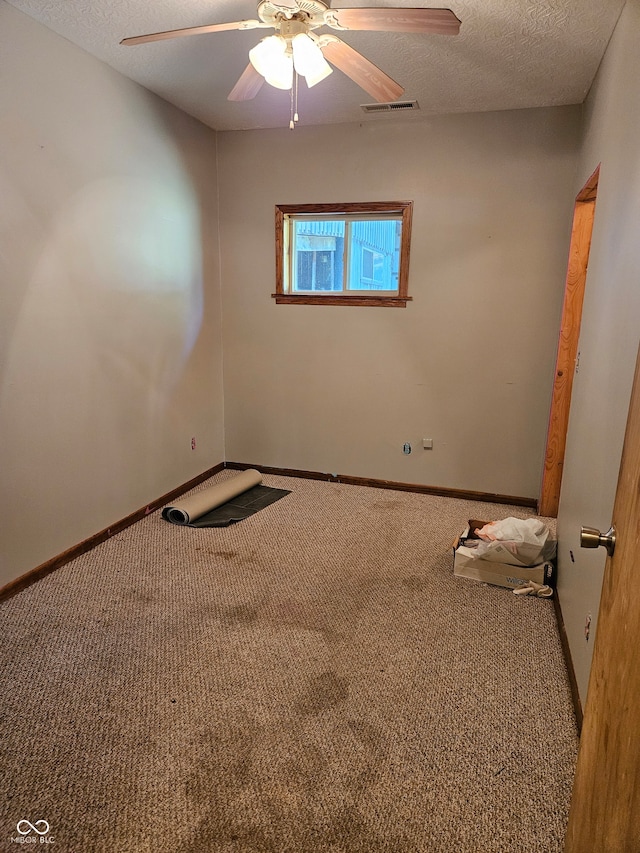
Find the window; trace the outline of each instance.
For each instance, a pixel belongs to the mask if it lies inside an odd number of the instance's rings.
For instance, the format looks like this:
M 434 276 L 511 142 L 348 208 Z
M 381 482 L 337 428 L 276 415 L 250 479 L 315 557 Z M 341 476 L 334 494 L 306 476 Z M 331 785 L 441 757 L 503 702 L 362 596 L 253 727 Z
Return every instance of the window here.
M 376 305 L 404 307 L 411 298 L 408 294 L 408 273 L 412 202 L 388 202 L 276 206 L 276 292 L 272 295 L 278 303 Z

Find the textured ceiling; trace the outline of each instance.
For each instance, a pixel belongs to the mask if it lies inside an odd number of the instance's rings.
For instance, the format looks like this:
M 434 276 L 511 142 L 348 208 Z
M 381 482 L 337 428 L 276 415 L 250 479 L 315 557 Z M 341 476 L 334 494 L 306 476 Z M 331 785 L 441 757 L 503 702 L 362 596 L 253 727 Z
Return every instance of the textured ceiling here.
M 421 112 L 401 116 L 512 109 L 580 103 L 584 101 L 625 0 L 452 0 L 443 3 L 414 0 L 335 0 L 334 7 L 415 6 L 451 8 L 462 22 L 459 36 L 364 32 L 343 32 L 339 35 L 406 88 L 402 100 L 417 99 Z M 265 85 L 252 102 L 228 102 L 227 95 L 246 66 L 248 50 L 272 30 L 227 31 L 128 47 L 118 45 L 121 38 L 163 30 L 256 18 L 256 0 L 12 0 L 10 4 L 216 130 L 287 126 L 290 108 L 289 94 Z M 366 115 L 359 107 L 373 99 L 338 70 L 311 90 L 299 87 L 300 125 L 361 121 L 393 120 L 398 114 Z M 335 32 L 323 27 L 318 33 Z

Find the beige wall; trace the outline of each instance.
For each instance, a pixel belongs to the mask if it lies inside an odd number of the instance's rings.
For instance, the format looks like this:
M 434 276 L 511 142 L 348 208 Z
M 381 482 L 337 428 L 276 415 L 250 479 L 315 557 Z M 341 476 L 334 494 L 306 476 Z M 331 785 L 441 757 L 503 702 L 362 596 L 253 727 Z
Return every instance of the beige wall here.
M 227 460 L 524 496 L 538 496 L 570 230 L 580 110 L 576 107 L 449 116 L 335 126 L 219 134 Z M 414 300 L 406 309 L 276 305 L 270 296 L 274 289 L 274 204 L 279 203 L 403 200 L 415 201 L 409 288 Z M 422 437 L 433 438 L 433 451 L 422 450 Z M 410 457 L 401 452 L 405 441 L 414 445 Z
M 628 0 L 587 102 L 582 149 L 574 192 L 578 191 L 600 162 L 601 169 L 581 331 L 579 368 L 575 378 L 559 518 L 559 594 L 582 698 L 586 695 L 605 558 L 605 550 L 587 551 L 579 547 L 580 525 L 590 525 L 605 531 L 610 525 L 640 329 L 640 64 L 637 53 L 640 42 L 640 0 Z M 584 624 L 587 614 L 594 616 L 590 641 L 585 641 Z
M 219 282 L 218 278 L 215 134 L 0 1 L 0 54 L 2 58 L 0 102 L 0 467 L 0 585 L 52 557 L 224 459 Z M 192 435 L 198 440 L 196 452 L 189 447 Z

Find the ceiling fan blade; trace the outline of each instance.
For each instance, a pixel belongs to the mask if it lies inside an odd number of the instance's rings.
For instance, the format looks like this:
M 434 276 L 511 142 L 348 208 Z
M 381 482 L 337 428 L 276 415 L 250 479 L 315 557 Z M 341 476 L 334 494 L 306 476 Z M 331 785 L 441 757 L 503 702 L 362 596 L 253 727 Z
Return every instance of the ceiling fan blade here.
M 326 59 L 342 71 L 377 101 L 382 102 L 394 101 L 404 92 L 404 88 L 383 72 L 361 54 L 350 46 L 336 37 L 331 36 L 319 44 Z
M 244 21 L 183 28 L 126 38 L 121 40 L 119 44 L 129 46 L 179 37 L 223 31 L 236 30 L 253 29 L 259 27 L 271 26 L 256 20 L 246 20 Z
M 413 8 L 345 8 L 341 9 L 329 9 L 325 15 L 325 22 L 330 26 L 337 24 L 336 29 L 429 33 L 448 35 L 458 35 L 461 22 L 451 10 L 445 9 Z
M 255 69 L 251 63 L 249 63 L 228 96 L 227 100 L 234 101 L 252 100 L 264 84 L 265 80 Z

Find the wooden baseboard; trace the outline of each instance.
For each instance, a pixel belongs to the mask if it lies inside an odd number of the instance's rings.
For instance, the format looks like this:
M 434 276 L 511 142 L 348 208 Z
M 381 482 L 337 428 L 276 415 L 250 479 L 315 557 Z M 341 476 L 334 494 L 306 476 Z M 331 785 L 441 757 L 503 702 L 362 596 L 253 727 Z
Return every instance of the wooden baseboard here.
M 216 474 L 223 469 L 244 470 L 248 468 L 258 468 L 262 473 L 402 491 L 484 502 L 515 505 L 534 508 L 538 505 L 535 499 L 515 496 L 436 487 L 377 479 L 334 474 L 232 462 L 222 462 L 133 513 L 31 570 L 0 588 L 0 602 L 6 600 L 67 563 L 85 553 Z
M 224 463 L 220 463 L 191 480 L 129 515 L 60 554 L 38 566 L 0 588 L 0 602 L 6 600 L 67 563 L 90 550 L 150 514 L 224 469 Z
M 572 698 L 578 731 L 581 734 L 583 720 L 583 711 L 576 677 L 571 655 L 570 647 L 562 613 L 561 607 L 556 589 L 553 600 L 554 606 L 561 642 L 564 657 L 569 679 Z
M 480 492 L 399 482 L 380 479 L 359 477 L 348 475 L 326 473 L 294 469 L 278 468 L 260 465 L 234 462 L 225 462 L 225 468 L 239 470 L 244 470 L 248 468 L 257 468 L 261 473 L 276 475 L 318 480 L 330 482 L 402 491 L 468 500 L 537 508 L 537 499 L 526 497 Z

